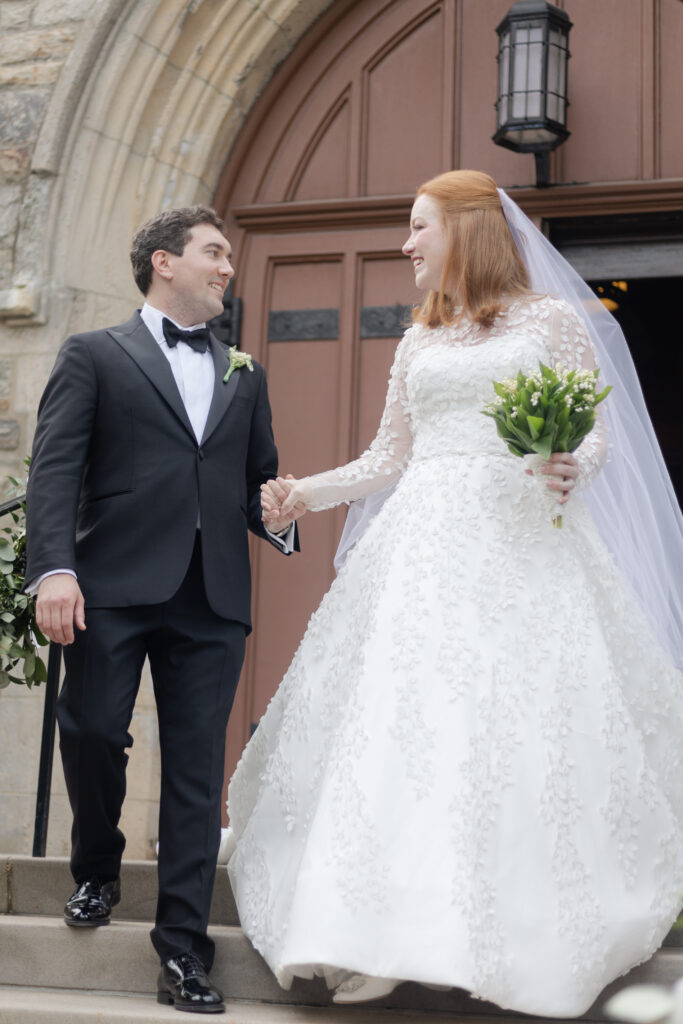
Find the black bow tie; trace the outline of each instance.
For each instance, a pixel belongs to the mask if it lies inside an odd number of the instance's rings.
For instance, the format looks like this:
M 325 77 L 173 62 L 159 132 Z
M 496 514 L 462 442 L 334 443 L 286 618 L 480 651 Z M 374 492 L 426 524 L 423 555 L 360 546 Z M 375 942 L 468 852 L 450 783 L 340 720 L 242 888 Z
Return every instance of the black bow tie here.
M 162 321 L 162 326 L 163 332 L 167 345 L 171 348 L 175 347 L 179 341 L 184 342 L 196 351 L 202 353 L 207 351 L 209 344 L 210 333 L 208 327 L 198 328 L 195 330 L 183 330 L 168 319 L 164 317 Z

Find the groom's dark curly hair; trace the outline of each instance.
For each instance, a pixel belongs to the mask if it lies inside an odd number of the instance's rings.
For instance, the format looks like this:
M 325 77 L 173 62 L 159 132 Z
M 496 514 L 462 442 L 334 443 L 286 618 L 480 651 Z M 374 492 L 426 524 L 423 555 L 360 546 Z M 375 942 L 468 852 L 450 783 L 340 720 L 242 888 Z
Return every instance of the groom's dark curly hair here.
M 212 208 L 201 205 L 167 210 L 160 213 L 143 224 L 136 233 L 133 239 L 130 256 L 135 282 L 142 293 L 146 296 L 151 286 L 153 269 L 151 259 L 154 251 L 163 250 L 181 256 L 190 237 L 192 228 L 199 224 L 208 223 L 223 232 L 223 222 Z

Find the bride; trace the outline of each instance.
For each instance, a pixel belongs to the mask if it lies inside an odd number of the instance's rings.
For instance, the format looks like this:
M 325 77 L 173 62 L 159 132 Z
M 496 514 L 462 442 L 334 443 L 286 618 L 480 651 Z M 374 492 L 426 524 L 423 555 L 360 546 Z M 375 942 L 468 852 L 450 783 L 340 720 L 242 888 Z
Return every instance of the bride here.
M 680 616 L 680 520 L 625 346 L 614 322 L 512 201 L 484 173 L 459 171 L 441 175 L 421 186 L 411 213 L 410 237 L 403 248 L 427 297 L 397 348 L 379 433 L 367 452 L 345 467 L 295 481 L 278 478 L 263 489 L 264 521 L 298 504 L 315 511 L 384 491 L 310 623 L 287 673 L 244 754 L 228 789 L 234 845 L 229 870 L 243 929 L 285 988 L 295 976 L 325 975 L 338 1003 L 380 998 L 403 980 L 460 988 L 512 1010 L 563 1017 L 583 1014 L 609 982 L 655 952 L 680 911 L 683 888 L 683 688 L 672 659 Z M 492 382 L 545 364 L 593 368 L 597 360 L 612 391 L 599 422 L 574 454 L 553 454 L 541 480 L 563 503 L 564 529 L 554 530 L 531 478 L 480 411 L 492 400 Z

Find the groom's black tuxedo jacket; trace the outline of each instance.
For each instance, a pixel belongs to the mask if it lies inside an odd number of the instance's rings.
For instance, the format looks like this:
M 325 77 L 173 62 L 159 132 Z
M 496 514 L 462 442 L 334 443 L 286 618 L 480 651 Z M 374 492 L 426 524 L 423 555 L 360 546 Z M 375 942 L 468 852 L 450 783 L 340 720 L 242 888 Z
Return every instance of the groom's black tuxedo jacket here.
M 204 579 L 209 603 L 218 615 L 250 625 L 250 574 L 247 527 L 268 540 L 260 515 L 260 484 L 278 473 L 264 370 L 260 365 L 234 371 L 227 384 L 222 381 L 228 367 L 227 353 L 214 337 L 210 341 L 216 376 L 213 397 L 202 441 L 197 443 L 167 360 L 137 312 L 125 325 L 71 336 L 62 347 L 41 401 L 27 491 L 27 581 L 50 570 L 67 568 L 75 570 L 88 608 L 156 604 L 170 599 L 182 582 L 192 554 L 198 520 L 201 524 Z

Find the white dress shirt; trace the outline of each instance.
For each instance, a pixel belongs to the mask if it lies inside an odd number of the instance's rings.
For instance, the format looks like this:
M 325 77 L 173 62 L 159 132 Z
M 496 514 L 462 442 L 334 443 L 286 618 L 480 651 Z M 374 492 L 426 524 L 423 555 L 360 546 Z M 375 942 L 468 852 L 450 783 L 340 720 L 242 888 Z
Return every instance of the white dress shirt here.
M 169 347 L 163 333 L 162 322 L 165 317 L 175 323 L 171 317 L 145 302 L 140 312 L 140 316 L 169 364 L 197 441 L 201 443 L 213 395 L 215 376 L 214 365 L 210 347 L 206 352 L 198 352 L 180 341 L 175 347 Z M 264 526 L 270 537 L 287 553 L 294 551 L 294 523 L 282 535 L 275 535 Z M 26 588 L 29 595 L 34 595 L 43 579 L 59 573 L 67 573 L 76 577 L 76 573 L 69 569 L 55 569 L 41 575 Z M 191 331 L 205 327 L 205 322 L 187 327 L 176 323 L 181 330 Z M 200 528 L 199 518 L 196 526 Z
M 143 321 L 159 346 L 161 351 L 169 363 L 177 386 L 198 443 L 201 443 L 213 394 L 215 375 L 213 359 L 210 349 L 203 353 L 196 351 L 186 344 L 180 342 L 172 348 L 168 346 L 163 333 L 162 322 L 165 317 L 175 323 L 171 318 L 145 302 L 140 314 Z M 205 327 L 205 323 L 201 323 L 188 328 L 176 323 L 180 329 L 190 331 Z

